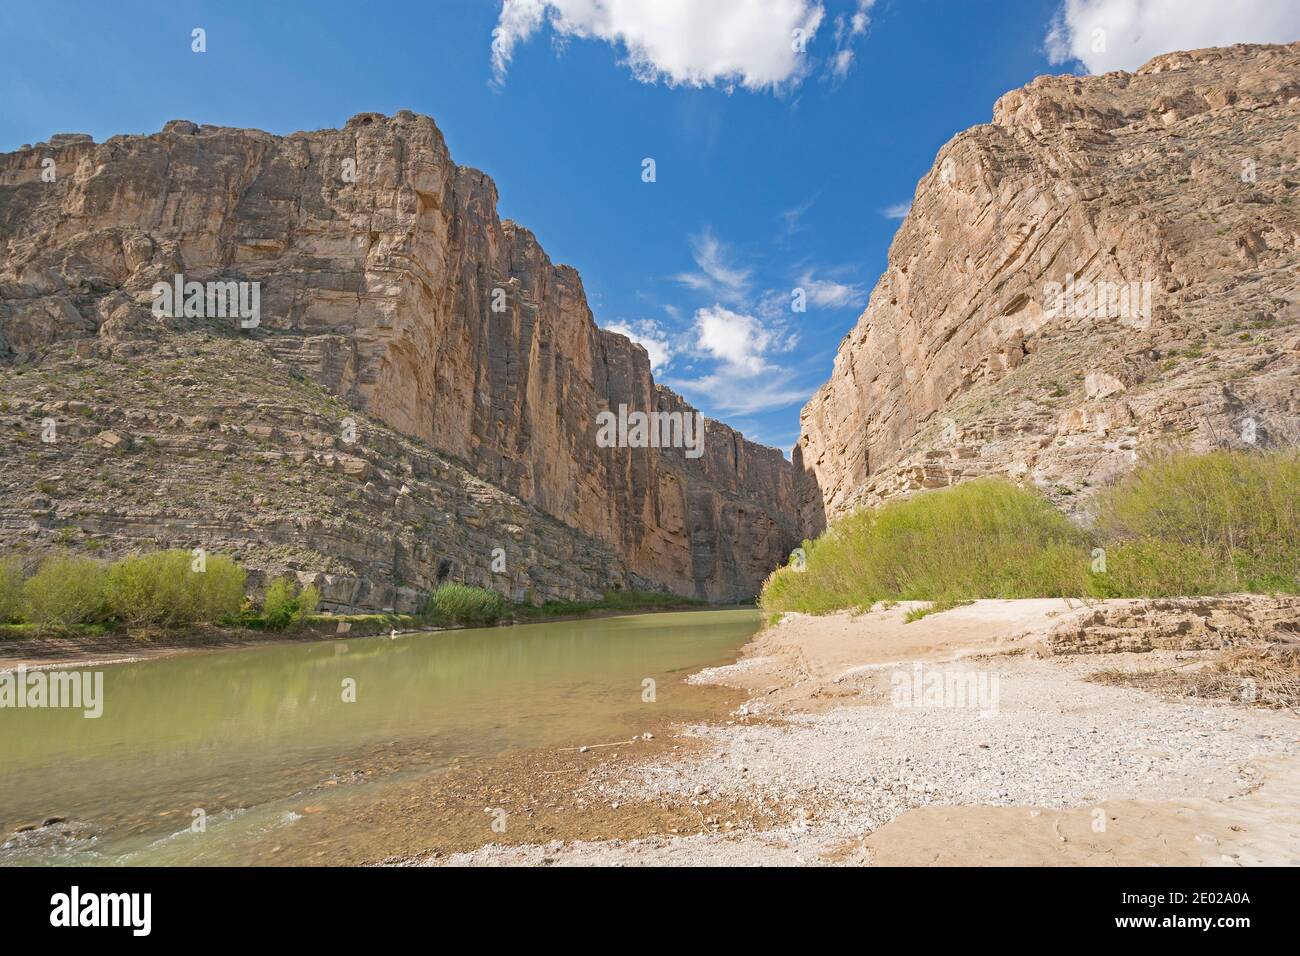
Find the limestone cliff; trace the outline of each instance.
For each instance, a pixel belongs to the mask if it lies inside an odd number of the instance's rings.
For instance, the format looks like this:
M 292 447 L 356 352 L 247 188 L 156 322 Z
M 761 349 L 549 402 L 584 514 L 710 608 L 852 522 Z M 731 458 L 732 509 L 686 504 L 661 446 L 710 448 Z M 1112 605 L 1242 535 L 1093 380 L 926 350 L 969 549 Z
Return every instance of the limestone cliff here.
M 140 396 L 141 426 L 175 431 L 175 447 L 201 455 L 203 443 L 251 425 L 277 434 L 259 451 L 225 441 L 228 456 L 248 472 L 259 457 L 311 448 L 310 457 L 355 451 L 320 431 L 325 406 L 286 399 L 292 377 L 305 377 L 359 415 L 362 434 L 416 442 L 400 461 L 431 455 L 423 473 L 455 475 L 454 488 L 427 489 L 430 526 L 419 534 L 382 531 L 392 515 L 380 515 L 411 470 L 375 452 L 372 463 L 383 489 L 342 518 L 374 540 L 349 557 L 342 546 L 284 529 L 281 565 L 307 575 L 339 561 L 381 599 L 336 602 L 366 607 L 409 591 L 407 604 L 448 572 L 492 584 L 490 541 L 541 532 L 544 514 L 560 529 L 532 552 L 554 551 L 558 566 L 512 572 L 509 588 L 543 597 L 590 595 L 604 586 L 658 586 L 719 601 L 749 596 L 797 540 L 792 471 L 778 451 L 755 445 L 720 423 L 707 421 L 703 457 L 688 458 L 682 449 L 598 448 L 596 416 L 604 409 L 693 410 L 653 381 L 645 349 L 595 325 L 576 270 L 552 264 L 529 230 L 496 216 L 496 186 L 483 172 L 455 165 L 432 119 L 402 112 L 356 115 L 343 128 L 284 136 L 175 121 L 151 136 L 116 136 L 101 145 L 74 133 L 0 157 L 0 364 L 42 380 L 39 403 L 7 371 L 5 448 L 32 468 L 8 475 L 2 528 L 9 537 L 38 542 L 52 531 L 104 535 L 110 547 L 132 540 L 129 520 L 114 538 L 87 488 L 75 502 L 44 493 L 38 521 L 29 500 L 43 473 L 67 471 L 61 457 L 95 447 L 74 421 L 62 433 L 83 445 L 24 444 L 58 403 L 83 402 L 98 425 L 124 424 L 131 412 L 121 376 L 151 377 L 151 354 L 165 354 L 204 397 L 201 434 L 187 436 L 185 393 Z M 258 283 L 261 324 L 153 314 L 154 286 L 181 273 L 186 281 Z M 137 523 L 159 540 L 218 539 L 255 545 L 257 520 L 213 519 L 203 532 L 203 502 L 169 505 Z M 241 394 L 222 395 L 201 364 L 223 368 L 237 355 L 267 368 L 265 383 L 240 379 Z M 445 494 L 462 495 L 471 477 L 504 503 L 495 517 L 448 510 Z M 78 381 L 101 367 L 102 398 L 61 390 L 60 373 Z M 161 454 L 141 479 L 164 486 L 181 459 Z M 576 548 L 574 535 L 589 542 L 581 571 L 564 574 Z M 461 532 L 466 519 L 485 529 L 470 543 Z M 403 556 L 378 560 L 387 542 Z
M 1300 309 L 1297 305 L 1300 246 L 1300 44 L 1213 49 L 1159 56 L 1133 74 L 1041 77 L 996 102 L 992 123 L 966 130 L 944 146 L 918 188 L 866 310 L 839 348 L 831 378 L 805 406 L 795 460 L 802 523 L 809 534 L 852 506 L 991 473 L 1034 483 L 1069 510 L 1085 509 L 1090 492 L 1157 447 L 1265 447 L 1300 440 Z

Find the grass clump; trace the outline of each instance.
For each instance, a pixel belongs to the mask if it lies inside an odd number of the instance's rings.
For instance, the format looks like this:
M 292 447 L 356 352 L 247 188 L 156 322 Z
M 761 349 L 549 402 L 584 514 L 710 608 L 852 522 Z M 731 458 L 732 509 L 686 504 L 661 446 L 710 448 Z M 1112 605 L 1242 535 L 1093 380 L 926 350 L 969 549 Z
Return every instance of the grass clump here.
M 187 551 L 169 550 L 129 556 L 113 563 L 108 569 L 105 580 L 105 600 L 109 616 L 129 627 L 155 626 L 168 627 L 225 621 L 238 615 L 244 598 L 245 572 L 229 558 L 217 554 L 196 559 Z
M 927 601 L 950 606 L 972 599 L 1086 595 L 1089 550 L 1086 536 L 1039 494 L 996 479 L 982 479 L 847 515 L 814 542 L 804 542 L 804 571 L 788 567 L 775 571 L 764 585 L 759 604 L 769 613 L 790 610 L 816 614 L 854 607 L 870 607 L 878 601 Z
M 507 608 L 506 600 L 499 594 L 487 589 L 456 583 L 446 583 L 441 585 L 429 595 L 422 611 L 422 617 L 435 626 L 466 626 L 494 624 L 505 615 Z
M 972 603 L 971 601 L 945 601 L 916 607 L 907 612 L 904 619 L 904 623 L 911 623 L 932 614 L 939 613 Z

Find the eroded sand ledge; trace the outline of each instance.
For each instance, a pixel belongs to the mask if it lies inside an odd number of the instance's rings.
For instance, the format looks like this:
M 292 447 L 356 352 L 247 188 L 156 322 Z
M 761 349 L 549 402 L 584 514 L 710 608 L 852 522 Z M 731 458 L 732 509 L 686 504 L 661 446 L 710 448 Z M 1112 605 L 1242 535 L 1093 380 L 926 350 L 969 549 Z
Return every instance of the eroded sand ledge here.
M 1104 668 L 1182 666 L 1265 622 L 1293 630 L 1296 606 L 1263 597 L 1174 602 L 981 601 L 906 624 L 908 606 L 815 618 L 795 614 L 757 636 L 737 663 L 697 674 L 690 680 L 742 688 L 750 697 L 727 724 L 683 728 L 681 733 L 706 745 L 682 756 L 664 755 L 629 766 L 595 765 L 581 786 L 597 801 L 694 807 L 701 832 L 593 842 L 489 846 L 432 861 L 454 865 L 835 864 L 1128 864 L 1235 865 L 1300 863 L 1300 724 L 1295 715 L 1226 703 L 1160 697 L 1146 691 L 1087 682 L 1083 677 Z M 997 705 L 896 707 L 892 695 L 897 676 L 918 673 L 997 675 Z M 763 808 L 779 825 L 762 829 L 733 824 L 737 804 Z M 1097 654 L 1103 646 L 1153 648 Z

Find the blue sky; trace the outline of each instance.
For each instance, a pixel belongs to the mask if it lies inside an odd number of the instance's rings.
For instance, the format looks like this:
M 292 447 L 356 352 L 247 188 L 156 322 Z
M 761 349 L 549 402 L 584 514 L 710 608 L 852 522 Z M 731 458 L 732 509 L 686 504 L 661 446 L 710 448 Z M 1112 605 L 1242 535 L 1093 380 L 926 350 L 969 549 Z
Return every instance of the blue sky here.
M 434 116 L 456 160 L 488 172 L 499 186 L 502 214 L 532 228 L 552 258 L 580 270 L 598 324 L 632 331 L 660 361 L 657 376 L 710 414 L 787 453 L 797 436 L 799 407 L 830 372 L 835 349 L 866 303 L 906 204 L 941 144 L 969 125 L 988 121 L 995 98 L 1043 73 L 1130 68 L 1163 50 L 1237 40 L 1294 39 L 1295 15 L 1286 0 L 1184 0 L 1176 18 L 1160 11 L 1164 0 L 1011 0 L 997 4 L 936 0 L 445 0 L 422 3 L 67 3 L 47 1 L 0 8 L 0 151 L 64 132 L 89 132 L 99 141 L 117 133 L 153 133 L 170 119 L 288 132 L 340 126 L 355 112 L 409 109 Z M 1258 8 L 1237 27 L 1213 11 L 1236 3 Z M 1098 23 L 1112 31 L 1104 52 L 1089 40 Z M 191 30 L 206 30 L 207 52 L 191 52 Z M 795 288 L 805 289 L 807 311 L 791 310 Z M 641 178 L 646 157 L 655 162 L 655 182 Z M 805 49 L 795 53 L 792 28 L 803 30 Z

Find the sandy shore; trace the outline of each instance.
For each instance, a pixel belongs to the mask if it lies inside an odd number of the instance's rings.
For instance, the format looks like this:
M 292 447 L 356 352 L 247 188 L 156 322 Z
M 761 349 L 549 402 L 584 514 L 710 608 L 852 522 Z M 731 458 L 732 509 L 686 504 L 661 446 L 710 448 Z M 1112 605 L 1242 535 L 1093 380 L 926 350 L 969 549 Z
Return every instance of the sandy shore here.
M 1150 642 L 1112 627 L 1086 628 L 1100 606 L 1055 600 L 981 601 L 905 623 L 908 606 L 815 618 L 794 614 L 758 635 L 735 664 L 694 675 L 690 680 L 741 690 L 747 699 L 724 723 L 676 728 L 681 750 L 663 749 L 642 759 L 592 762 L 569 778 L 574 796 L 601 812 L 604 839 L 498 844 L 411 862 L 458 865 L 851 864 L 898 865 L 1065 864 L 1300 865 L 1300 718 L 1239 703 L 1161 697 L 1147 691 L 1085 680 L 1099 669 L 1192 666 L 1211 650 L 1195 646 L 1098 653 Z M 646 831 L 654 812 L 672 815 L 675 832 Z M 1067 646 L 1054 638 L 1079 626 L 1088 639 Z M 1184 643 L 1190 627 L 1166 628 Z M 638 824 L 620 830 L 621 816 Z

